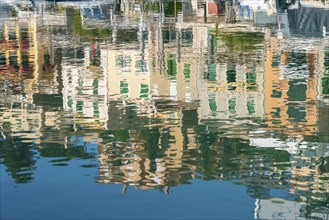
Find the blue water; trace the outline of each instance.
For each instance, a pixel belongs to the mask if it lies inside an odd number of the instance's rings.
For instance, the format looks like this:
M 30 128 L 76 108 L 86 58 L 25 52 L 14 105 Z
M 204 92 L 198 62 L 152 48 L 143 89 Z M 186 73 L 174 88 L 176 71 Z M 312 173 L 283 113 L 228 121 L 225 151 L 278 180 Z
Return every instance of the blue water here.
M 8 175 L 2 167 L 1 172 L 1 188 L 6 190 L 1 190 L 1 219 L 117 219 L 164 219 L 162 218 L 171 219 L 183 218 L 194 219 L 216 219 L 221 218 L 230 219 L 245 218 L 249 219 L 253 218 L 253 212 L 255 200 L 251 198 L 247 195 L 245 186 L 241 186 L 225 181 L 216 180 L 210 181 L 190 180 L 191 184 L 184 187 L 174 187 L 169 190 L 169 194 L 161 193 L 155 190 L 139 190 L 130 185 L 125 194 L 122 193 L 122 185 L 117 185 L 95 184 L 95 178 L 98 174 L 97 169 L 85 168 L 79 167 L 84 164 L 83 160 L 72 160 L 69 167 L 49 166 L 49 159 L 42 158 L 37 161 L 37 168 L 34 173 L 35 181 L 31 184 L 16 184 Z M 238 212 L 232 211 L 232 207 L 240 207 Z M 94 147 L 88 146 L 88 150 Z

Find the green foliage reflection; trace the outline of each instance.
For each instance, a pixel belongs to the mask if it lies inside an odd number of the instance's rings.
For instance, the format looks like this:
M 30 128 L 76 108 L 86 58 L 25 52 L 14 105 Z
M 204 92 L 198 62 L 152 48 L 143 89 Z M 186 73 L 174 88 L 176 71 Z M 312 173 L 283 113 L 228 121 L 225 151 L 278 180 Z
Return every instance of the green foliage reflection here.
M 263 33 L 259 33 L 249 32 L 251 33 L 245 32 L 240 32 L 234 33 L 228 32 L 224 32 L 219 34 L 220 39 L 224 42 L 224 43 L 230 52 L 250 52 L 258 49 L 259 45 L 263 43 L 264 39 L 264 35 Z
M 85 41 L 89 42 L 90 40 L 94 40 L 96 39 L 101 40 L 105 40 L 109 38 L 111 34 L 111 30 L 110 29 L 106 29 L 96 26 L 94 26 L 90 29 L 84 28 L 83 25 L 82 18 L 79 10 L 77 9 L 70 9 L 70 13 L 74 14 L 73 15 L 73 33 L 81 38 L 82 41 Z

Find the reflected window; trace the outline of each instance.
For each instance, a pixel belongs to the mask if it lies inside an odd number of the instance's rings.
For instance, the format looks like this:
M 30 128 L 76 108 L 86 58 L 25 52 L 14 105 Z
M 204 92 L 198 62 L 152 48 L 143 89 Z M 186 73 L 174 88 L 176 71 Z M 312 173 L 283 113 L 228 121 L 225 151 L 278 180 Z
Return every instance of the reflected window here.
M 49 54 L 47 53 L 45 54 L 44 55 L 44 64 L 50 64 L 50 58 L 51 58 Z
M 290 102 L 291 101 L 306 101 L 306 94 L 307 88 L 305 80 L 301 79 L 303 80 L 293 80 L 289 81 L 289 89 L 287 94 L 288 94 Z
M 155 58 L 153 58 L 152 63 L 152 71 L 154 72 L 156 69 L 156 62 Z
M 149 91 L 149 85 L 145 84 L 141 84 L 140 87 L 140 98 L 146 99 L 147 97 L 148 99 Z
M 163 39 L 164 43 L 175 42 L 177 38 L 176 34 L 176 30 L 174 29 L 167 29 L 169 30 L 164 30 L 163 33 Z
M 282 94 L 282 91 L 278 90 L 272 90 L 272 92 L 271 97 L 276 98 L 281 98 Z
M 17 66 L 18 65 L 17 56 L 11 56 L 9 57 L 10 65 L 14 65 Z
M 327 77 L 323 77 L 322 80 L 322 94 L 325 95 L 329 95 L 329 76 L 325 76 Z
M 213 111 L 217 111 L 217 106 L 215 98 L 211 99 L 209 99 L 209 106 L 212 112 Z
M 6 57 L 2 55 L 0 55 L 0 65 L 5 65 L 6 63 Z
M 170 76 L 175 77 L 177 74 L 177 66 L 175 58 L 175 55 L 173 54 L 169 54 L 167 62 L 167 72 L 168 76 Z
M 247 86 L 247 90 L 249 90 L 253 91 L 257 90 L 256 79 L 257 81 L 256 72 L 256 65 L 253 65 L 246 74 Z
M 186 29 L 182 30 L 182 40 L 183 46 L 185 46 L 192 45 L 193 39 L 193 35 L 192 28 L 188 29 Z
M 271 112 L 272 119 L 273 118 L 280 118 L 281 117 L 280 112 L 281 114 L 281 109 L 279 108 L 273 108 Z
M 99 81 L 96 79 L 94 79 L 93 82 L 92 87 L 93 85 L 93 93 L 94 95 L 98 95 L 98 93 Z
M 210 40 L 209 41 L 209 45 L 208 52 L 210 57 L 210 61 L 211 63 L 214 62 L 214 56 L 217 52 L 217 47 L 218 43 L 217 41 L 217 37 L 213 35 L 213 34 L 209 32 L 210 37 L 209 35 Z
M 236 111 L 236 99 L 234 98 L 230 99 L 229 100 L 229 112 L 231 113 L 235 113 Z
M 136 60 L 135 64 L 136 72 L 147 72 L 147 62 L 144 60 Z
M 236 82 L 236 65 L 234 64 L 227 64 L 227 82 L 229 83 L 233 82 Z
M 95 116 L 99 116 L 99 109 L 98 102 L 93 102 L 93 108 L 94 110 L 93 115 Z
M 29 64 L 28 55 L 22 55 L 22 62 L 21 60 L 22 66 L 27 67 Z M 1 66 L 1 62 L 0 60 L 0 64 Z
M 227 82 L 228 84 L 236 82 L 236 76 L 237 74 L 236 69 L 236 65 L 234 64 L 227 64 Z M 230 85 L 229 84 L 228 90 L 234 90 L 238 87 Z
M 254 100 L 248 100 L 247 103 L 247 107 L 249 114 L 251 114 L 255 113 L 255 107 Z
M 14 32 L 9 32 L 9 40 L 16 40 L 16 33 Z
M 328 69 L 329 71 L 329 52 L 325 52 L 324 55 L 325 55 L 324 58 L 324 64 L 325 74 L 329 74 Z
M 79 86 L 77 90 L 78 90 L 78 94 L 82 94 L 83 86 L 83 82 L 82 78 L 79 78 L 78 80 L 78 84 Z
M 136 72 L 142 72 L 142 61 L 140 60 L 136 60 L 135 64 Z
M 293 52 L 289 52 L 288 57 L 288 67 L 290 68 L 294 67 L 298 67 L 298 68 L 305 64 L 307 64 L 307 62 L 306 53 L 304 52 L 297 52 L 299 53 Z
M 273 54 L 272 62 L 272 66 L 271 64 L 272 68 L 276 68 L 280 66 L 280 54 L 279 53 L 274 55 Z
M 68 99 L 67 104 L 70 109 L 72 109 L 73 105 L 73 101 L 71 96 L 69 96 Z
M 128 84 L 128 83 L 124 81 L 120 81 L 120 94 L 123 95 L 128 96 L 129 89 Z
M 287 112 L 289 116 L 289 120 L 295 122 L 305 122 L 306 120 L 306 111 L 305 107 L 299 106 L 288 106 L 288 110 Z
M 175 81 L 171 81 L 170 84 L 170 99 L 176 101 L 177 99 L 177 83 Z
M 190 79 L 190 66 L 192 65 L 188 64 L 184 64 L 184 72 L 183 70 L 184 74 L 185 81 L 189 81 Z
M 4 40 L 4 30 L 2 26 L 0 26 L 0 40 Z
M 63 49 L 63 56 L 69 58 L 74 58 L 74 60 L 80 60 L 84 59 L 84 52 L 83 48 L 77 48 L 73 49 Z
M 211 81 L 216 81 L 217 76 L 216 69 L 216 64 L 209 64 L 208 67 L 208 80 Z
M 324 61 L 324 77 L 322 79 L 322 83 L 321 81 L 322 87 L 322 94 L 325 95 L 329 95 L 329 52 L 325 52 Z M 328 96 L 327 98 L 329 98 Z
M 115 58 L 116 67 L 123 69 L 124 69 L 131 66 L 131 57 L 126 55 L 117 55 Z
M 22 41 L 23 40 L 28 40 L 29 39 L 28 30 L 27 28 L 21 28 L 21 32 L 20 33 Z
M 83 101 L 77 101 L 76 108 L 77 112 L 78 112 L 82 113 L 83 109 L 84 103 Z

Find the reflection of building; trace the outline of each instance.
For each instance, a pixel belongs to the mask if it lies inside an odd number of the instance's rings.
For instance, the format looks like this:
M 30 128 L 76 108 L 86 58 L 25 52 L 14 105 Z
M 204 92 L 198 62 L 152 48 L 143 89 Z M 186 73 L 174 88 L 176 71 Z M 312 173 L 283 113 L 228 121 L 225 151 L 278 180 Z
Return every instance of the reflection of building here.
M 112 135 L 118 141 L 111 141 L 108 143 L 100 145 L 99 150 L 101 167 L 98 182 L 103 183 L 112 183 L 124 185 L 123 191 L 124 193 L 129 185 L 143 188 L 141 189 L 155 188 L 162 189 L 168 192 L 170 186 L 187 183 L 189 179 L 193 178 L 193 173 L 196 168 L 194 165 L 183 163 L 189 159 L 188 149 L 193 151 L 195 142 L 195 134 L 191 126 L 184 123 L 184 117 L 190 112 L 179 109 L 174 109 L 170 111 L 158 109 L 158 115 L 164 124 L 160 127 L 156 126 L 152 128 L 143 128 L 126 130 L 129 125 L 122 125 L 121 130 L 114 130 Z M 112 106 L 111 108 L 120 108 Z M 104 138 L 103 142 L 107 142 Z
M 5 19 L 0 23 L 2 32 L 3 33 L 0 37 L 0 48 L 4 53 L 1 52 L 1 72 L 5 74 L 17 69 L 19 76 L 25 79 L 38 79 L 39 75 L 44 78 L 51 72 L 53 61 L 51 59 L 53 51 L 52 47 L 46 47 L 45 42 L 38 40 L 38 37 L 45 34 L 44 30 L 39 29 L 38 19 L 34 16 L 28 17 Z M 32 63 L 35 65 L 30 65 Z
M 149 42 L 150 46 L 151 82 L 152 86 L 151 90 L 153 95 L 160 98 L 168 98 L 174 101 L 181 101 L 186 102 L 195 101 L 197 98 L 197 80 L 200 72 L 198 72 L 201 64 L 199 59 L 194 56 L 201 49 L 202 43 L 206 43 L 202 34 L 206 32 L 207 28 L 162 28 L 160 23 L 157 28 L 152 27 Z
M 239 117 L 263 117 L 263 86 L 262 82 L 263 80 L 262 67 L 256 64 L 237 64 L 233 63 L 231 64 L 210 64 L 208 67 L 208 76 L 209 80 L 208 87 L 208 91 L 207 95 L 200 96 L 202 105 L 201 108 L 202 113 L 200 114 L 204 117 L 207 116 L 211 116 L 222 119 L 227 119 L 231 116 Z
M 104 70 L 107 72 L 109 81 L 108 84 L 109 96 L 112 98 L 116 98 L 125 97 L 131 99 L 149 99 L 150 83 L 150 76 L 148 64 L 148 55 L 144 54 L 142 55 L 140 51 L 136 50 L 108 50 L 105 48 L 101 50 L 104 55 L 104 65 L 108 69 Z
M 1 88 L 0 105 L 4 107 L 0 111 L 0 117 L 1 139 L 1 144 L 6 155 L 4 162 L 15 181 L 21 183 L 31 181 L 33 173 L 36 151 L 43 157 L 66 157 L 70 158 L 75 157 L 92 157 L 85 150 L 83 143 L 85 141 L 97 140 L 97 135 L 85 135 L 82 141 L 77 141 L 73 134 L 77 126 L 77 122 L 64 117 L 62 113 L 63 107 L 63 95 L 66 91 L 63 87 L 63 83 L 66 64 L 71 62 L 65 62 L 68 57 L 66 51 L 61 48 L 54 48 L 55 41 L 48 25 L 53 25 L 46 22 L 42 24 L 42 18 L 33 13 L 30 14 L 24 13 L 22 18 L 20 13 L 18 17 L 1 20 L 0 27 L 1 32 L 0 37 L 0 84 Z M 57 24 L 57 29 L 62 28 Z
M 265 105 L 265 112 L 266 122 L 271 130 L 279 130 L 290 136 L 303 135 L 310 135 L 318 132 L 318 112 L 317 107 L 314 103 L 318 98 L 318 76 L 321 70 L 318 69 L 319 64 L 318 55 L 319 51 L 315 48 L 307 53 L 299 52 L 280 51 L 277 40 L 270 38 L 270 47 L 266 55 L 264 83 Z M 293 71 L 289 71 L 296 68 L 300 68 L 300 72 Z
M 1 20 L 0 27 L 3 33 L 0 37 L 0 79 L 6 78 L 15 83 L 9 83 L 7 81 L 0 82 L 12 89 L 15 89 L 21 93 L 17 94 L 5 94 L 1 97 L 0 101 L 9 107 L 3 111 L 0 116 L 2 125 L 9 122 L 11 131 L 16 132 L 31 141 L 38 141 L 41 136 L 40 130 L 43 112 L 41 109 L 35 109 L 34 104 L 38 105 L 40 102 L 40 93 L 44 92 L 51 94 L 55 92 L 44 88 L 36 87 L 35 83 L 41 82 L 45 85 L 52 83 L 56 80 L 56 74 L 54 71 L 53 48 L 43 41 L 38 39 L 42 36 L 47 35 L 38 23 L 36 16 L 22 17 Z M 46 124 L 52 120 L 47 117 Z M 35 130 L 35 133 L 25 131 Z M 22 81 L 22 84 L 15 82 Z M 48 112 L 45 112 L 46 117 Z
M 70 53 L 71 48 L 63 51 L 65 59 L 61 63 L 63 75 L 63 91 L 62 89 L 63 97 L 63 104 L 64 110 L 73 112 L 77 124 L 78 123 L 93 127 L 105 127 L 108 118 L 107 111 L 107 75 L 100 66 L 99 62 L 92 62 L 96 59 L 105 59 L 97 47 L 97 42 L 94 42 L 84 48 L 75 48 L 74 53 Z M 70 59 L 80 59 L 83 64 L 72 64 Z
M 254 50 L 244 46 L 249 43 L 242 40 L 252 36 L 256 37 L 260 42 L 264 42 L 264 35 L 250 31 L 244 36 L 240 33 L 223 33 L 217 37 L 215 29 L 208 35 L 208 61 L 206 73 L 207 80 L 199 81 L 198 86 L 200 103 L 199 116 L 206 124 L 208 120 L 216 120 L 221 123 L 221 127 L 226 128 L 225 133 L 235 132 L 239 129 L 243 129 L 243 127 L 237 128 L 236 124 L 251 124 L 250 119 L 262 119 L 264 116 L 264 110 L 263 105 L 264 101 L 263 84 L 263 77 L 264 73 L 263 66 L 263 61 L 258 59 L 255 51 L 262 53 L 261 46 L 256 48 L 253 44 L 248 45 Z M 234 38 L 233 42 L 237 42 L 235 45 L 226 40 Z M 249 60 L 242 58 L 249 56 Z M 232 129 L 227 129 L 229 127 Z

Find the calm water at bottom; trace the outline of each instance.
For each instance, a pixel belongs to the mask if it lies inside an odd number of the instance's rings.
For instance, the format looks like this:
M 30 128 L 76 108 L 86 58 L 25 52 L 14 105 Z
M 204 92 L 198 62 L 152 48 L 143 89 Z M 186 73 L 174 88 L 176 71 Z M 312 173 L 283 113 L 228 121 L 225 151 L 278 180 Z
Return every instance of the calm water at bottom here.
M 323 5 L 303 5 L 275 14 L 269 0 L 263 3 L 249 14 L 231 13 L 240 8 L 210 1 L 143 2 L 128 6 L 124 0 L 120 3 L 77 3 L 23 2 L 8 1 L 0 3 L 0 200 L 0 219 L 287 219 L 329 219 L 329 42 L 328 36 L 329 14 Z
M 51 218 L 56 219 L 107 219 L 111 218 L 116 219 L 120 218 L 131 219 L 141 218 L 146 219 L 169 218 L 173 219 L 182 218 L 196 219 L 215 218 L 221 217 L 226 218 L 253 218 L 255 205 L 255 200 L 249 197 L 245 190 L 245 186 L 235 186 L 228 182 L 215 180 L 206 182 L 198 180 L 192 180 L 190 185 L 183 187 L 175 187 L 171 189 L 168 195 L 154 190 L 146 190 L 148 191 L 136 190 L 132 185 L 128 188 L 125 194 L 121 193 L 122 189 L 122 185 L 110 185 L 96 184 L 91 177 L 97 175 L 97 171 L 90 169 L 82 169 L 79 167 L 80 161 L 73 161 L 69 169 L 61 167 L 49 166 L 46 160 L 41 160 L 38 170 L 34 176 L 39 179 L 32 184 L 25 184 L 15 185 L 11 179 L 7 178 L 2 178 L 2 183 L 7 185 L 4 192 L 2 192 L 2 219 L 47 219 Z M 232 212 L 232 206 L 238 206 L 239 212 Z M 7 175 L 2 172 L 2 177 Z M 15 197 L 15 200 L 9 199 Z

